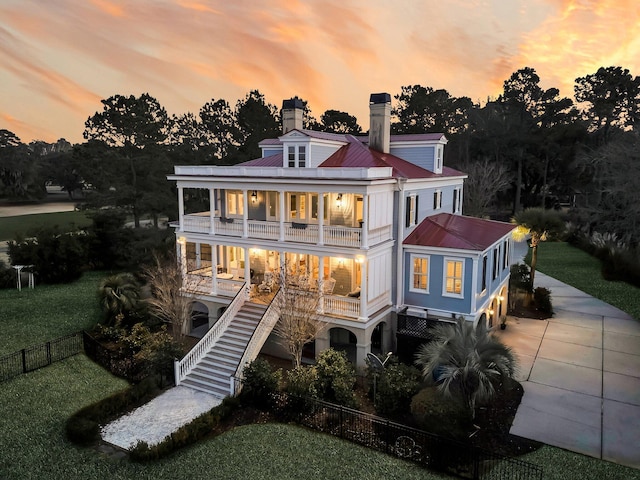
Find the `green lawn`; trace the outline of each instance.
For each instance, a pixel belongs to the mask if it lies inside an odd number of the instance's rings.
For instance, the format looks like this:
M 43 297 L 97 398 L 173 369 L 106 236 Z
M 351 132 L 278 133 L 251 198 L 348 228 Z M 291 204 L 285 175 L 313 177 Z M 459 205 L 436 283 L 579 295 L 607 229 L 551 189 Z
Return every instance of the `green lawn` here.
M 72 225 L 79 227 L 84 227 L 92 224 L 91 220 L 87 216 L 87 212 L 74 211 L 63 212 L 36 214 L 6 217 L 0 218 L 0 241 L 13 240 L 18 233 L 25 235 L 37 228 L 58 226 L 64 231 L 72 230 Z
M 66 440 L 64 433 L 65 420 L 75 411 L 81 407 L 125 387 L 125 382 L 112 377 L 81 354 L 2 384 L 0 390 L 0 476 L 4 480 L 48 479 L 52 480 L 131 479 L 219 479 L 333 479 L 358 478 L 387 480 L 392 479 L 434 479 L 451 478 L 432 474 L 410 463 L 328 436 L 292 426 L 274 424 L 245 426 L 180 451 L 165 459 L 154 463 L 140 464 L 113 460 L 93 450 L 75 447 Z
M 603 279 L 600 270 L 600 261 L 581 250 L 563 242 L 544 242 L 539 245 L 537 270 L 587 293 L 630 314 L 636 319 L 640 319 L 640 289 L 623 282 L 612 282 Z
M 23 288 L 21 292 L 16 289 L 0 289 L 0 329 L 2 341 L 0 343 L 0 357 L 32 345 L 42 343 L 79 330 L 92 328 L 101 317 L 96 292 L 99 284 L 106 272 L 87 272 L 75 283 L 60 285 L 38 285 L 33 289 Z

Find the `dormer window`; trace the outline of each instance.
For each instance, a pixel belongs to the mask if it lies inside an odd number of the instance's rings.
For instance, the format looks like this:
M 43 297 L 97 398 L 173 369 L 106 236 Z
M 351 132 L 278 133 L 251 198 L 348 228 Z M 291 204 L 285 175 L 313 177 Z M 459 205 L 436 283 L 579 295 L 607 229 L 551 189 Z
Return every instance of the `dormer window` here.
M 305 168 L 307 162 L 306 149 L 306 145 L 289 145 L 287 148 L 287 164 L 289 168 Z

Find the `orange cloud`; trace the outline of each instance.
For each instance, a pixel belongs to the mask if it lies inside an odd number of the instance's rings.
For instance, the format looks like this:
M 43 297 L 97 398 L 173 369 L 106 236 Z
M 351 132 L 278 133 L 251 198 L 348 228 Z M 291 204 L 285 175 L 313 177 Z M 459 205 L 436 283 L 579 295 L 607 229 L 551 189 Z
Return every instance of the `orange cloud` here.
M 116 17 L 124 17 L 125 15 L 124 8 L 116 3 L 105 0 L 91 0 L 91 3 L 97 6 L 100 10 L 109 15 Z

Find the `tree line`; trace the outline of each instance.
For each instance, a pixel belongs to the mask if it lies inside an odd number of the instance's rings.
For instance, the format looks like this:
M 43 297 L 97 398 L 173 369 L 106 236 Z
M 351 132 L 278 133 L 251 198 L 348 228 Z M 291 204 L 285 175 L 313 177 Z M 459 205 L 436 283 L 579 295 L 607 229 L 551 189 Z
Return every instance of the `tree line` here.
M 395 98 L 392 114 L 392 134 L 443 132 L 450 142 L 445 150 L 445 164 L 470 174 L 465 186 L 465 214 L 506 218 L 529 206 L 555 207 L 564 204 L 576 207 L 577 221 L 591 228 L 637 239 L 640 227 L 638 140 L 637 122 L 640 118 L 640 78 L 621 67 L 611 66 L 574 80 L 574 99 L 561 96 L 557 88 L 543 88 L 535 69 L 528 67 L 515 71 L 503 84 L 503 92 L 481 105 L 467 97 L 453 97 L 447 90 L 418 85 L 403 86 Z M 260 156 L 259 141 L 281 134 L 279 109 L 255 89 L 232 105 L 226 100 L 213 98 L 196 113 L 169 116 L 158 100 L 146 93 L 139 96 L 116 95 L 102 101 L 103 108 L 85 121 L 84 142 L 73 147 L 63 139 L 52 145 L 41 142 L 22 143 L 14 133 L 0 129 L 0 198 L 15 200 L 38 199 L 45 195 L 48 182 L 60 185 L 73 197 L 83 194 L 83 202 L 90 207 L 117 206 L 128 210 L 138 226 L 143 215 L 176 217 L 174 188 L 165 179 L 175 165 L 206 164 L 231 165 Z M 339 110 L 326 110 L 317 120 L 305 100 L 304 128 L 355 135 L 364 133 L 355 116 Z

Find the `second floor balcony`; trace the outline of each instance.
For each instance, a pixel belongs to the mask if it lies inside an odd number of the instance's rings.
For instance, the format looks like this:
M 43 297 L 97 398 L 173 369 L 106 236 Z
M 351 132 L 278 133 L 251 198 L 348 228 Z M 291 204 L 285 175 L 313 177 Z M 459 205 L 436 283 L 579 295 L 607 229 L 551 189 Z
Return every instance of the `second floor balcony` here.
M 365 248 L 393 238 L 391 221 L 377 222 L 375 228 L 369 220 L 368 202 L 366 197 L 362 195 L 341 193 L 320 193 L 261 191 L 237 191 L 223 190 L 214 197 L 214 203 L 217 209 L 192 213 L 185 213 L 182 207 L 179 223 L 175 225 L 180 231 L 187 232 L 276 241 L 361 248 Z M 384 212 L 378 213 L 386 218 L 392 218 Z

